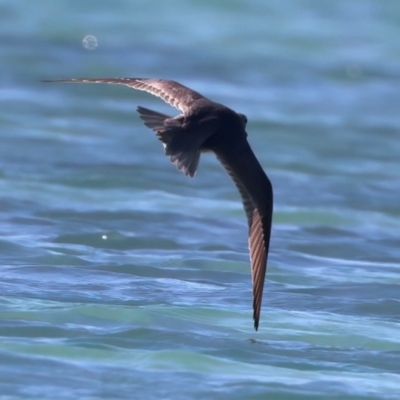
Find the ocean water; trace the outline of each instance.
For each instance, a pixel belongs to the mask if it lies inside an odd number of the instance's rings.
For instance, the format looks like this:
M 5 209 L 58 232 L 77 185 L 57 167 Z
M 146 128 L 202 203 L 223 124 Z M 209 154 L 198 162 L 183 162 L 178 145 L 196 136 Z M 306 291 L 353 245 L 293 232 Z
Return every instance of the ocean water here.
M 340 0 L 333 2 L 312 0 L 148 1 L 0 1 L 0 399 L 325 399 L 400 399 L 400 1 Z M 197 176 L 190 180 L 171 166 L 154 134 L 142 124 L 134 108 L 139 105 L 174 115 L 178 112 L 151 95 L 115 85 L 77 85 L 45 84 L 39 80 L 76 77 L 156 77 L 174 79 L 248 116 L 249 141 L 272 182 L 276 196 L 272 236 L 259 332 L 253 331 L 251 285 L 245 216 L 235 187 L 213 155 L 203 155 Z M 84 37 L 94 35 L 97 46 L 85 47 Z

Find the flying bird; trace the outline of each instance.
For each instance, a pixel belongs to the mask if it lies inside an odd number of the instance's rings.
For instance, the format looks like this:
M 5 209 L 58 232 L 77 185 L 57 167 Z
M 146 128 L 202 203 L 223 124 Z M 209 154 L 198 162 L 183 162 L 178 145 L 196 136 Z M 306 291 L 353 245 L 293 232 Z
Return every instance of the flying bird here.
M 212 151 L 229 174 L 239 191 L 247 218 L 249 230 L 248 234 L 253 290 L 253 310 L 254 328 L 258 330 L 270 239 L 273 208 L 273 192 L 271 183 L 254 154 L 247 140 L 246 126 L 247 120 L 245 115 L 238 113 L 223 105 L 210 100 L 197 92 L 174 81 L 161 79 L 125 78 L 103 78 L 99 79 L 73 79 L 45 81 L 44 82 L 79 83 L 106 83 L 123 85 L 155 95 L 183 113 L 173 117 L 139 106 L 137 110 L 145 125 L 155 131 L 172 163 L 187 176 L 193 177 L 196 173 L 202 152 Z

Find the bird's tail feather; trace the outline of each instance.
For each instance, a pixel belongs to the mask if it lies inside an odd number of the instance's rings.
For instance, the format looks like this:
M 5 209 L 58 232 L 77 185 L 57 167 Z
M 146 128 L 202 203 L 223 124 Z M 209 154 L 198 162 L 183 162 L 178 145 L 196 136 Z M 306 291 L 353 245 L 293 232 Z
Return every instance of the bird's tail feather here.
M 200 158 L 200 150 L 198 145 L 190 137 L 191 135 L 180 127 L 171 127 L 157 133 L 165 148 L 165 154 L 169 156 L 172 163 L 176 165 L 177 169 L 182 172 L 187 176 L 193 177 L 196 173 Z
M 172 118 L 167 115 L 153 111 L 143 107 L 140 106 L 136 108 L 142 120 L 143 120 L 145 125 L 150 128 L 156 131 L 158 131 L 164 129 L 164 120 Z
M 163 143 L 165 150 L 165 154 L 169 156 L 172 163 L 176 165 L 177 169 L 181 171 L 187 176 L 193 177 L 196 173 L 200 158 L 200 145 L 196 142 L 195 138 L 182 128 L 182 121 L 154 111 L 139 106 L 137 110 L 141 118 L 144 122 L 146 126 L 156 131 L 159 138 Z

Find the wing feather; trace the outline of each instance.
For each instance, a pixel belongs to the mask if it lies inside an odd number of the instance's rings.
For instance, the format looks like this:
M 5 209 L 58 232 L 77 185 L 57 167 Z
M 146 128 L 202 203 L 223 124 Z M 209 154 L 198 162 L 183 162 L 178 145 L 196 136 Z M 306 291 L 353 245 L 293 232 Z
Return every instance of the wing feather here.
M 75 83 L 103 83 L 124 85 L 131 88 L 147 92 L 160 98 L 167 103 L 183 112 L 185 115 L 188 113 L 193 102 L 200 100 L 211 101 L 197 92 L 177 82 L 171 80 L 157 79 L 133 78 L 79 78 L 75 79 L 49 80 L 44 80 L 44 82 Z
M 262 169 L 246 141 L 246 143 L 241 145 L 236 154 L 233 147 L 230 148 L 230 152 L 216 152 L 217 157 L 220 161 L 234 182 L 241 196 L 244 209 L 247 217 L 249 229 L 249 236 L 248 240 L 249 246 L 251 265 L 251 270 L 253 289 L 253 312 L 254 326 L 256 330 L 258 329 L 260 317 L 264 283 L 266 274 L 272 218 L 272 187 L 269 180 Z

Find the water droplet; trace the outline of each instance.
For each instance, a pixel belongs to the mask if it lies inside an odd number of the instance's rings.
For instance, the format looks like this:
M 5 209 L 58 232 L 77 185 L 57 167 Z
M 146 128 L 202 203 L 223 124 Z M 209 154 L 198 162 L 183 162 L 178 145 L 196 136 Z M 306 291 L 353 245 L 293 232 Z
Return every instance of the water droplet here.
M 83 46 L 88 50 L 93 50 L 97 48 L 98 46 L 98 42 L 96 37 L 92 35 L 88 35 L 86 36 L 85 36 L 82 42 Z
M 104 234 L 102 237 L 103 240 L 106 240 L 107 238 L 106 234 L 105 236 Z

